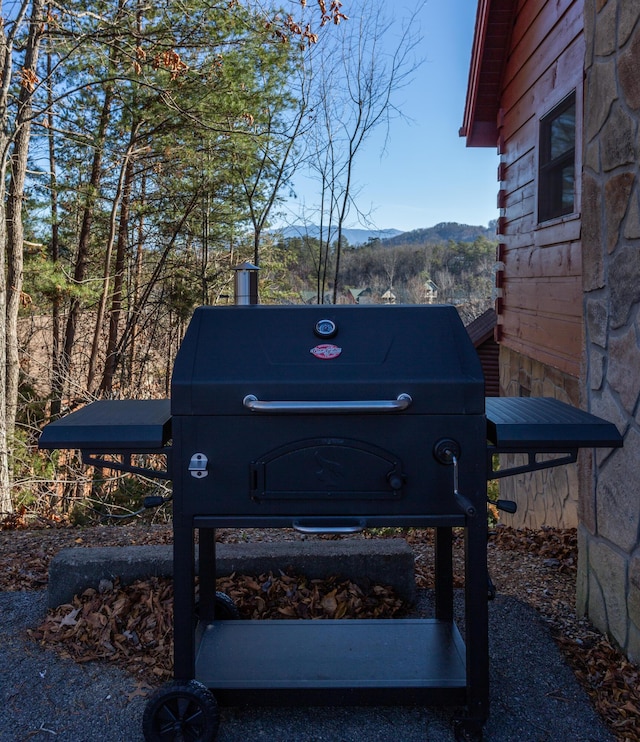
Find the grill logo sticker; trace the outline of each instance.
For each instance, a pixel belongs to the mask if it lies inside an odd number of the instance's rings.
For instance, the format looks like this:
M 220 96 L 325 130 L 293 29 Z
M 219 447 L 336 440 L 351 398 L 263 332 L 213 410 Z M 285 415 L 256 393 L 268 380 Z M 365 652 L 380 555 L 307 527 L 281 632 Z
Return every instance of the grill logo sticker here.
M 317 358 L 325 360 L 329 359 L 333 359 L 339 356 L 343 349 L 333 344 L 320 344 L 311 349 L 310 352 Z

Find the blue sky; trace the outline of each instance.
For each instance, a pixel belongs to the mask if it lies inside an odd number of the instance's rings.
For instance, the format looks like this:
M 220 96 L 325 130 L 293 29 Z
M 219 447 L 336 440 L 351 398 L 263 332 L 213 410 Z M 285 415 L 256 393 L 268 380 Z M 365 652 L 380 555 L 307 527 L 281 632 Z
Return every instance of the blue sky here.
M 462 123 L 477 0 L 428 0 L 419 15 L 420 30 L 423 38 L 420 51 L 424 61 L 416 71 L 412 84 L 398 92 L 395 101 L 410 121 L 398 119 L 393 122 L 386 151 L 382 153 L 382 132 L 375 133 L 359 154 L 356 163 L 356 179 L 359 189 L 358 204 L 364 212 L 371 210 L 375 228 L 408 230 L 426 227 L 445 221 L 484 225 L 498 216 L 496 202 L 498 186 L 496 178 L 498 159 L 495 148 L 467 148 L 458 131 Z M 298 198 L 289 205 L 294 210 L 286 219 L 293 220 L 297 204 L 311 205 L 315 197 L 315 188 L 301 176 L 293 180 Z M 410 3 L 405 0 L 393 0 L 393 9 L 399 16 Z M 349 6 L 366 0 L 343 0 L 343 9 L 348 15 Z M 367 0 L 373 4 L 382 3 L 389 7 L 389 0 Z M 362 226 L 350 220 L 349 227 Z

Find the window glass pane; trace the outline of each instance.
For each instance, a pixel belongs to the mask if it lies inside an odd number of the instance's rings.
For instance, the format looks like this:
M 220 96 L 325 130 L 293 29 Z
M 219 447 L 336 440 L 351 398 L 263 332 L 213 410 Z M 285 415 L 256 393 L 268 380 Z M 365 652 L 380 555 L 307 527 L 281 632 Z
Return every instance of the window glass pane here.
M 575 104 L 574 104 L 550 122 L 550 161 L 566 152 L 574 146 L 575 136 Z
M 573 213 L 575 206 L 575 151 L 576 113 L 575 96 L 573 93 L 542 119 L 540 123 L 538 189 L 538 221 L 542 222 Z
M 572 213 L 574 208 L 574 166 L 573 163 L 563 168 L 562 173 L 562 195 L 561 199 L 562 203 L 562 214 Z

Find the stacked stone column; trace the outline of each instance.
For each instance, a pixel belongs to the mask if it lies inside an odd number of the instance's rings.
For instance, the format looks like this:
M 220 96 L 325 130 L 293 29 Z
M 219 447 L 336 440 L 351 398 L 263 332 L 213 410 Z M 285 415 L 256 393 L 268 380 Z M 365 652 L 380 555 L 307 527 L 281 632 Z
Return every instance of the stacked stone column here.
M 578 608 L 622 647 L 633 661 L 640 660 L 640 395 L 640 3 L 627 0 L 585 0 L 585 37 L 586 43 L 582 207 L 583 279 L 585 331 L 585 352 L 582 390 L 584 408 L 617 424 L 624 437 L 623 449 L 596 451 L 592 466 L 583 466 L 580 478 Z

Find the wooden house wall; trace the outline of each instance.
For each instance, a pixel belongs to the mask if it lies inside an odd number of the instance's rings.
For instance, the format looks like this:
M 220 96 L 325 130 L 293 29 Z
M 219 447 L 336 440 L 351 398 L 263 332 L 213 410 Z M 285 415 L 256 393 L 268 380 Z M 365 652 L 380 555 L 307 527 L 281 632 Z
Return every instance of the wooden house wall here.
M 499 260 L 504 263 L 504 272 L 498 275 L 503 294 L 498 303 L 501 342 L 511 349 L 577 377 L 579 373 L 582 348 L 582 309 L 580 215 L 580 190 L 584 47 L 583 22 L 583 0 L 519 0 L 504 73 L 499 124 L 500 181 Z M 537 220 L 537 186 L 539 121 L 574 90 L 576 94 L 576 188 L 575 213 L 541 224 Z

